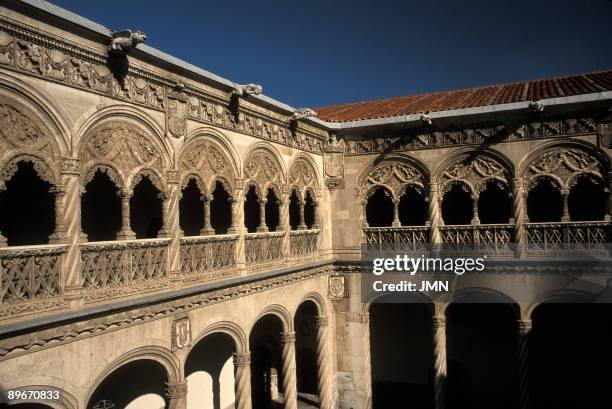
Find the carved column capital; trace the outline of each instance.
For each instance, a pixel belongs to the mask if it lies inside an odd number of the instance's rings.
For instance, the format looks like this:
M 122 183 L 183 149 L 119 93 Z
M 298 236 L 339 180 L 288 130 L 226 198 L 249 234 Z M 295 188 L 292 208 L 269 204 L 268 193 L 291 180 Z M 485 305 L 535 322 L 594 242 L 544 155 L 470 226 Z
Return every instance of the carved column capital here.
M 369 312 L 359 313 L 361 323 L 364 324 L 369 324 L 370 322 L 370 316 Z
M 79 159 L 65 157 L 61 159 L 60 166 L 60 173 L 66 175 L 79 175 L 80 173 L 81 163 Z
M 295 343 L 296 339 L 296 335 L 295 332 L 282 332 L 281 335 L 281 342 L 282 344 L 286 344 Z
M 130 189 L 119 189 L 117 193 L 118 196 L 123 199 L 128 199 L 132 197 L 133 193 L 134 192 Z
M 172 383 L 168 382 L 170 383 L 166 383 L 166 397 L 171 400 L 184 398 L 187 394 L 187 382 L 178 382 Z
M 251 356 L 250 352 L 246 352 L 242 353 L 234 353 L 232 357 L 234 366 L 237 367 L 246 367 L 250 366 L 251 360 Z

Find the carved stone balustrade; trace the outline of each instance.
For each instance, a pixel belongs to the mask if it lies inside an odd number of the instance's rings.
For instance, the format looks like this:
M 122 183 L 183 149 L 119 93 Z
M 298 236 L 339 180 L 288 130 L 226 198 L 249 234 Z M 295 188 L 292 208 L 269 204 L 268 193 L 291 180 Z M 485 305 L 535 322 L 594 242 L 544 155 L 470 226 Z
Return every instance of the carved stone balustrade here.
M 0 248 L 0 318 L 34 312 L 63 306 L 63 286 L 61 270 L 62 258 L 67 246 L 63 245 L 44 245 L 38 246 Z
M 445 226 L 440 228 L 442 238 L 442 242 L 444 251 L 453 253 L 457 252 L 460 253 L 475 252 L 478 254 L 483 254 L 495 256 L 514 256 L 514 224 L 484 224 L 482 225 L 463 225 Z
M 291 258 L 295 260 L 305 260 L 314 259 L 318 254 L 318 249 L 319 229 L 312 229 L 310 230 L 298 230 L 290 232 L 290 250 Z
M 259 268 L 267 267 L 271 265 L 282 264 L 284 259 L 283 248 L 283 241 L 285 236 L 285 232 L 267 232 L 265 233 L 250 233 L 245 236 L 245 252 L 246 262 L 250 269 L 252 265 L 260 265 Z
M 363 229 L 363 239 L 365 247 L 369 250 L 378 251 L 383 251 L 387 250 L 405 253 L 416 253 L 423 254 L 428 250 L 429 234 L 429 227 L 421 226 L 408 226 L 404 227 L 369 227 Z
M 608 256 L 608 243 L 610 243 L 612 222 L 596 221 L 592 222 L 573 222 L 551 223 L 525 223 L 527 239 L 527 256 L 552 255 L 559 253 L 564 255 L 581 254 Z
M 201 237 L 182 237 L 180 246 L 181 270 L 184 282 L 191 282 L 217 279 L 237 273 L 236 272 L 236 247 L 238 239 L 238 235 L 233 234 L 229 235 L 221 235 Z
M 82 265 L 82 273 L 85 302 L 91 302 L 129 294 L 156 290 L 170 286 L 168 270 L 167 252 L 170 239 L 149 239 L 139 240 L 84 243 L 80 245 Z

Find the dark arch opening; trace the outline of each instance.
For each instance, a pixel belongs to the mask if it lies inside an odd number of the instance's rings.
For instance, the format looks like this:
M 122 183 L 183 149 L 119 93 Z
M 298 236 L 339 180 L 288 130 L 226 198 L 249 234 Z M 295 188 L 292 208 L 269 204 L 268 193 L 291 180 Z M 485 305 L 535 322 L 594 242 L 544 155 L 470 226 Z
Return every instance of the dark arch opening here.
M 199 371 L 203 371 L 209 374 L 212 379 L 212 394 L 213 408 L 217 408 L 221 409 L 221 373 L 224 366 L 227 361 L 232 358 L 232 354 L 236 352 L 235 344 L 233 339 L 230 335 L 223 333 L 212 333 L 199 341 L 191 350 L 185 361 L 185 378 L 194 373 Z M 210 392 L 196 389 L 192 391 L 188 390 L 188 393 L 205 394 Z M 227 389 L 227 385 L 223 386 Z M 233 384 L 231 388 L 233 391 Z
M 279 200 L 273 188 L 268 188 L 266 198 L 267 200 L 265 206 L 265 219 L 266 225 L 271 232 L 276 230 L 279 224 Z
M 259 224 L 260 214 L 259 199 L 256 190 L 255 186 L 251 185 L 248 189 L 244 206 L 244 219 L 245 225 L 248 233 L 255 233 Z
M 12 409 L 52 409 L 52 407 L 50 406 L 38 403 L 19 403 L 17 404 L 13 404 L 8 406 Z
M 226 234 L 231 224 L 231 196 L 225 189 L 224 185 L 220 181 L 216 181 L 215 188 L 213 191 L 213 199 L 210 204 L 211 220 L 211 224 L 215 231 L 215 234 Z
M 394 207 L 391 195 L 389 191 L 382 187 L 376 187 L 374 192 L 368 199 L 366 205 L 366 218 L 369 227 L 382 227 L 391 226 L 394 215 Z
M 299 225 L 300 213 L 300 203 L 297 192 L 294 188 L 290 196 L 289 207 L 289 222 L 292 230 L 297 230 Z
M 497 181 L 490 180 L 486 184 L 485 190 L 480 193 L 478 201 L 478 211 L 479 219 L 481 224 L 503 224 L 508 223 L 511 216 L 512 202 L 509 192 L 506 186 Z
M 249 337 L 249 348 L 251 352 L 251 389 L 252 405 L 253 409 L 270 409 L 278 407 L 283 398 L 277 395 L 282 392 L 282 355 L 281 334 L 283 327 L 281 320 L 276 315 L 268 314 L 259 319 L 254 326 Z
M 179 218 L 180 226 L 185 236 L 199 236 L 204 224 L 204 216 L 203 203 L 201 199 L 202 193 L 199 188 L 195 179 L 192 178 L 182 191 L 182 196 L 179 202 Z
M 602 409 L 610 407 L 610 396 L 609 392 L 612 376 L 608 370 L 612 365 L 612 354 L 608 353 L 612 340 L 612 305 L 608 303 L 575 303 L 567 300 L 542 304 L 536 307 L 532 315 L 532 329 L 529 335 L 530 351 L 531 406 L 535 409 L 545 409 L 552 408 L 563 409 L 586 408 Z
M 294 330 L 296 334 L 296 357 L 297 389 L 300 397 L 308 399 L 312 395 L 317 395 L 317 378 L 316 337 L 316 319 L 318 312 L 316 305 L 311 301 L 305 301 L 299 307 L 295 315 L 294 326 Z
M 482 295 L 479 303 L 461 302 L 449 304 L 446 315 L 448 378 L 447 385 L 448 409 L 488 409 L 492 407 L 504 409 L 512 409 L 518 407 L 517 338 L 517 316 L 511 305 L 498 302 L 486 303 L 486 296 Z
M 458 183 L 452 185 L 451 189 L 444 194 L 442 202 L 442 217 L 445 225 L 466 225 L 471 224 L 473 216 L 473 203 L 471 195 L 468 188 L 464 184 Z
M 130 214 L 131 228 L 136 234 L 136 239 L 141 239 L 156 238 L 162 226 L 162 201 L 159 196 L 160 192 L 153 184 L 147 176 L 143 176 L 133 190 L 133 194 L 130 200 Z
M 603 220 L 606 212 L 606 195 L 604 188 L 600 182 L 586 175 L 582 175 L 578 177 L 575 185 L 570 190 L 568 201 L 568 208 L 571 221 L 594 221 Z
M 81 200 L 82 227 L 85 234 L 87 234 L 88 241 L 108 241 L 116 239 L 116 235 L 121 226 L 121 200 L 118 194 L 119 189 L 105 172 L 98 170 L 90 182 L 85 187 L 85 192 Z
M 410 407 L 422 409 L 434 408 L 433 373 L 433 310 L 431 304 L 412 298 L 396 296 L 385 296 L 370 305 L 370 337 L 373 409 L 397 408 L 399 402 L 406 402 L 409 396 Z
M 527 198 L 527 210 L 529 221 L 533 223 L 554 222 L 560 222 L 563 211 L 563 199 L 560 191 L 552 182 L 549 178 L 540 178 L 535 186 L 529 190 Z
M 96 403 L 103 400 L 107 400 L 115 404 L 115 408 L 124 408 L 133 400 L 145 394 L 156 394 L 162 397 L 167 402 L 165 395 L 166 384 L 168 380 L 166 370 L 163 365 L 155 361 L 147 359 L 140 359 L 121 366 L 108 375 L 96 389 L 90 398 L 86 409 L 93 409 Z
M 402 226 L 423 226 L 426 224 L 428 216 L 428 205 L 422 193 L 414 186 L 408 186 L 405 191 L 405 193 L 401 196 L 399 206 L 399 218 Z
M 32 163 L 22 161 L 17 164 L 17 170 L 11 179 L 6 182 L 6 189 L 0 193 L 0 230 L 7 240 L 9 246 L 48 244 L 49 236 L 53 233 L 55 222 L 54 196 L 50 193 L 51 184 L 41 179 L 36 172 Z
M 315 209 L 314 200 L 312 196 L 310 191 L 306 191 L 305 199 L 304 204 L 304 221 L 308 229 L 312 229 L 315 222 Z

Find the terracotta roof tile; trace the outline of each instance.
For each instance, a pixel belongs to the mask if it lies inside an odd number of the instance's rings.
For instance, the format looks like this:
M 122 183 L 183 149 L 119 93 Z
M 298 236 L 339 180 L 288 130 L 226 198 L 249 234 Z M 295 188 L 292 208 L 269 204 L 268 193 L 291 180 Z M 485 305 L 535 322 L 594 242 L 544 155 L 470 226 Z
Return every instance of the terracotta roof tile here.
M 332 122 L 342 122 L 398 116 L 405 115 L 476 107 L 553 98 L 608 91 L 612 91 L 612 70 L 514 83 L 485 86 L 449 91 L 365 101 L 315 108 L 320 119 Z

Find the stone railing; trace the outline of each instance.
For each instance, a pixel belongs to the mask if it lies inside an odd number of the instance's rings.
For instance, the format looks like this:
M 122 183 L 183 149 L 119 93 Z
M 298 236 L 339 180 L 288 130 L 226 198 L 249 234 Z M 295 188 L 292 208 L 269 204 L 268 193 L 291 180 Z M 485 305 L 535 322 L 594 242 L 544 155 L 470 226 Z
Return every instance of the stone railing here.
M 423 253 L 427 251 L 429 240 L 429 227 L 421 226 L 407 226 L 405 227 L 369 227 L 363 229 L 363 241 L 364 245 L 367 249 L 376 251 L 387 250 L 395 251 L 405 253 Z
M 150 239 L 148 240 L 116 241 L 110 242 L 95 242 L 81 244 L 82 275 L 85 294 L 85 301 L 95 301 L 106 298 L 125 295 L 136 292 L 141 292 L 154 290 L 169 286 L 169 279 L 167 259 L 167 250 L 170 239 Z
M 529 223 L 525 224 L 526 237 L 526 254 L 531 256 L 544 255 L 552 255 L 558 253 L 569 255 L 573 253 L 578 254 L 600 255 L 604 256 L 608 256 L 608 243 L 610 243 L 612 223 L 601 221 L 595 222 L 576 222 L 554 223 Z
M 474 251 L 479 254 L 484 254 L 498 256 L 513 256 L 515 252 L 514 245 L 514 225 L 510 224 L 486 224 L 482 225 L 463 225 L 445 226 L 440 228 L 443 251 L 454 252 L 467 252 Z
M 231 275 L 236 273 L 236 246 L 239 235 L 217 235 L 213 236 L 205 236 L 183 237 L 180 244 L 181 271 L 183 277 L 183 281 L 188 282 L 218 279 L 225 276 Z
M 61 270 L 62 257 L 66 249 L 66 245 L 44 245 L 40 246 L 16 247 L 0 248 L 0 317 L 19 314 L 44 309 L 63 306 L 63 282 Z
M 279 232 L 255 233 L 250 233 L 245 236 L 245 258 L 247 266 L 252 265 L 274 263 L 283 261 L 283 245 L 285 234 L 285 232 Z
M 319 229 L 314 229 L 312 230 L 295 230 L 290 232 L 290 254 L 292 259 L 297 260 L 311 259 L 316 257 L 318 254 Z

